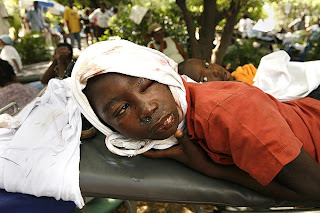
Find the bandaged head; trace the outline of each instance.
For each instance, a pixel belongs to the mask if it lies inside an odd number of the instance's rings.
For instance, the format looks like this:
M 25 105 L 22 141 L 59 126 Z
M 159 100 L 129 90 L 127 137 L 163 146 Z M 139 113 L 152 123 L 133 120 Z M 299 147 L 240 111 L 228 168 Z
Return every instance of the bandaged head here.
M 139 141 L 127 138 L 119 133 L 113 131 L 101 122 L 92 109 L 86 96 L 82 91 L 85 87 L 88 79 L 97 75 L 105 73 L 118 73 L 136 77 L 140 77 L 145 78 L 159 82 L 168 86 L 175 100 L 181 118 L 185 117 L 187 107 L 185 90 L 181 78 L 177 72 L 177 65 L 173 60 L 156 50 L 141 46 L 125 40 L 118 40 L 116 41 L 105 41 L 96 43 L 90 46 L 82 52 L 75 65 L 72 71 L 71 82 L 72 92 L 75 100 L 84 116 L 100 131 L 106 135 L 106 144 L 109 150 L 119 155 L 126 156 L 130 156 L 140 154 L 152 148 L 162 149 L 167 148 L 176 143 L 176 139 L 172 136 L 164 140 L 145 140 Z M 184 118 L 178 127 L 183 130 L 184 126 Z

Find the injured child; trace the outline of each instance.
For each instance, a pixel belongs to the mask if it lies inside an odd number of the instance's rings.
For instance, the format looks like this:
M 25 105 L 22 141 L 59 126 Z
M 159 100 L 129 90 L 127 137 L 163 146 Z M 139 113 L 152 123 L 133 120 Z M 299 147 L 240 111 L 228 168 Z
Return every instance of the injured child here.
M 275 198 L 295 201 L 320 200 L 320 167 L 319 162 L 320 146 L 320 101 L 310 98 L 306 98 L 285 102 L 281 102 L 256 87 L 240 82 L 211 82 L 203 84 L 185 82 L 177 72 L 177 64 L 160 52 L 134 44 L 127 40 L 100 42 L 90 46 L 81 54 L 73 69 L 71 79 L 71 88 L 74 99 L 83 115 L 99 130 L 106 135 L 106 144 L 109 150 L 119 155 L 130 156 L 141 154 L 156 158 L 172 158 L 206 175 L 235 182 Z

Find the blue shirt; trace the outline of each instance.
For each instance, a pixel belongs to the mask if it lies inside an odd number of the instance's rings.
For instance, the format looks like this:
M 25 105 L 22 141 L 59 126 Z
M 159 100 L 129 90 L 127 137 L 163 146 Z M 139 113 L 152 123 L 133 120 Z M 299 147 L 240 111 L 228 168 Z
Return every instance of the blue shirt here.
M 38 8 L 36 11 L 33 7 L 33 9 L 29 10 L 26 18 L 29 22 L 32 30 L 39 31 L 41 31 L 45 26 L 44 18 L 43 17 L 40 9 Z

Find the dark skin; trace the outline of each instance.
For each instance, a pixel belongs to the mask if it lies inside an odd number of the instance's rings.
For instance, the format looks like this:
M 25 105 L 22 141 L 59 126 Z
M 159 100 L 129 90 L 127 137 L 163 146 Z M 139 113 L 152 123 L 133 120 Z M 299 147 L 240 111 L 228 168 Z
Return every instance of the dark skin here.
M 233 81 L 235 80 L 226 69 L 221 66 L 217 64 L 211 63 L 206 63 L 204 60 L 192 58 L 185 61 L 184 64 L 183 69 L 179 69 L 179 74 L 183 74 L 186 75 L 192 79 L 197 82 L 201 82 L 220 81 Z
M 42 84 L 48 84 L 49 80 L 56 77 L 57 76 L 61 78 L 62 78 L 66 69 L 68 65 L 71 61 L 71 59 L 68 55 L 72 52 L 65 46 L 61 46 L 57 48 L 55 53 L 53 57 L 52 63 L 50 66 L 42 76 L 41 79 Z
M 169 158 L 174 159 L 203 174 L 216 178 L 226 180 L 240 184 L 264 194 L 278 199 L 296 201 L 309 201 L 314 200 L 319 201 L 320 197 L 319 193 L 320 167 L 318 163 L 305 151 L 301 148 L 301 152 L 297 158 L 285 166 L 278 174 L 273 181 L 266 186 L 263 186 L 254 179 L 247 173 L 234 165 L 230 165 L 230 166 L 217 164 L 211 160 L 201 147 L 189 140 L 182 130 L 177 130 L 175 134 L 179 144 L 168 149 L 162 150 L 150 150 L 142 155 L 153 158 Z
M 165 139 L 174 134 L 180 144 L 165 150 L 150 150 L 143 155 L 154 158 L 172 158 L 199 172 L 209 176 L 234 182 L 250 188 L 272 197 L 285 200 L 298 201 L 303 201 L 320 200 L 320 165 L 302 148 L 301 153 L 291 162 L 283 167 L 273 181 L 266 186 L 263 186 L 254 179 L 247 173 L 234 165 L 229 166 L 217 164 L 210 159 L 203 149 L 189 139 L 181 130 L 177 130 L 177 126 L 180 121 L 178 114 L 174 108 L 176 108 L 174 100 L 171 93 L 165 85 L 146 79 L 127 76 L 111 73 L 96 76 L 89 80 L 84 92 L 93 108 L 100 120 L 128 137 L 136 139 Z M 172 116 L 173 120 L 166 125 L 166 119 L 162 120 L 168 116 Z M 157 125 L 160 120 L 161 126 Z M 165 130 L 160 128 L 166 126 Z
M 172 94 L 167 86 L 144 78 L 139 78 L 113 73 L 109 73 L 96 76 L 89 80 L 86 88 L 84 91 L 93 109 L 102 122 L 112 127 L 119 132 L 131 138 L 138 139 L 161 139 L 170 137 L 174 134 L 180 121 L 176 105 L 173 98 Z

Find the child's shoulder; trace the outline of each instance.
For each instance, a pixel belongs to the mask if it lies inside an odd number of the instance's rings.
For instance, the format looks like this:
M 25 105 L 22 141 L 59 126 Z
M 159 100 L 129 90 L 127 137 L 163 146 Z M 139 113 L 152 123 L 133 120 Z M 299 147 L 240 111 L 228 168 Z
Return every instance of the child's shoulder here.
M 234 99 L 231 97 L 235 97 L 239 94 L 243 94 L 247 89 L 249 94 L 251 88 L 256 89 L 250 85 L 246 83 L 240 82 L 221 82 L 215 81 L 217 82 L 210 82 L 202 84 L 196 83 L 187 83 L 185 84 L 187 92 L 187 99 L 188 105 L 190 109 L 197 113 L 204 113 L 208 116 L 216 106 L 223 104 L 227 99 L 229 104 Z
M 224 99 L 243 91 L 243 90 L 252 88 L 254 87 L 244 82 L 224 81 L 215 81 L 213 82 L 209 82 L 201 84 L 197 83 L 186 83 L 187 90 L 188 90 L 191 96 L 191 98 L 194 97 L 194 98 L 198 96 L 202 97 L 206 97 L 211 96 L 209 97 L 214 97 L 214 99 Z

